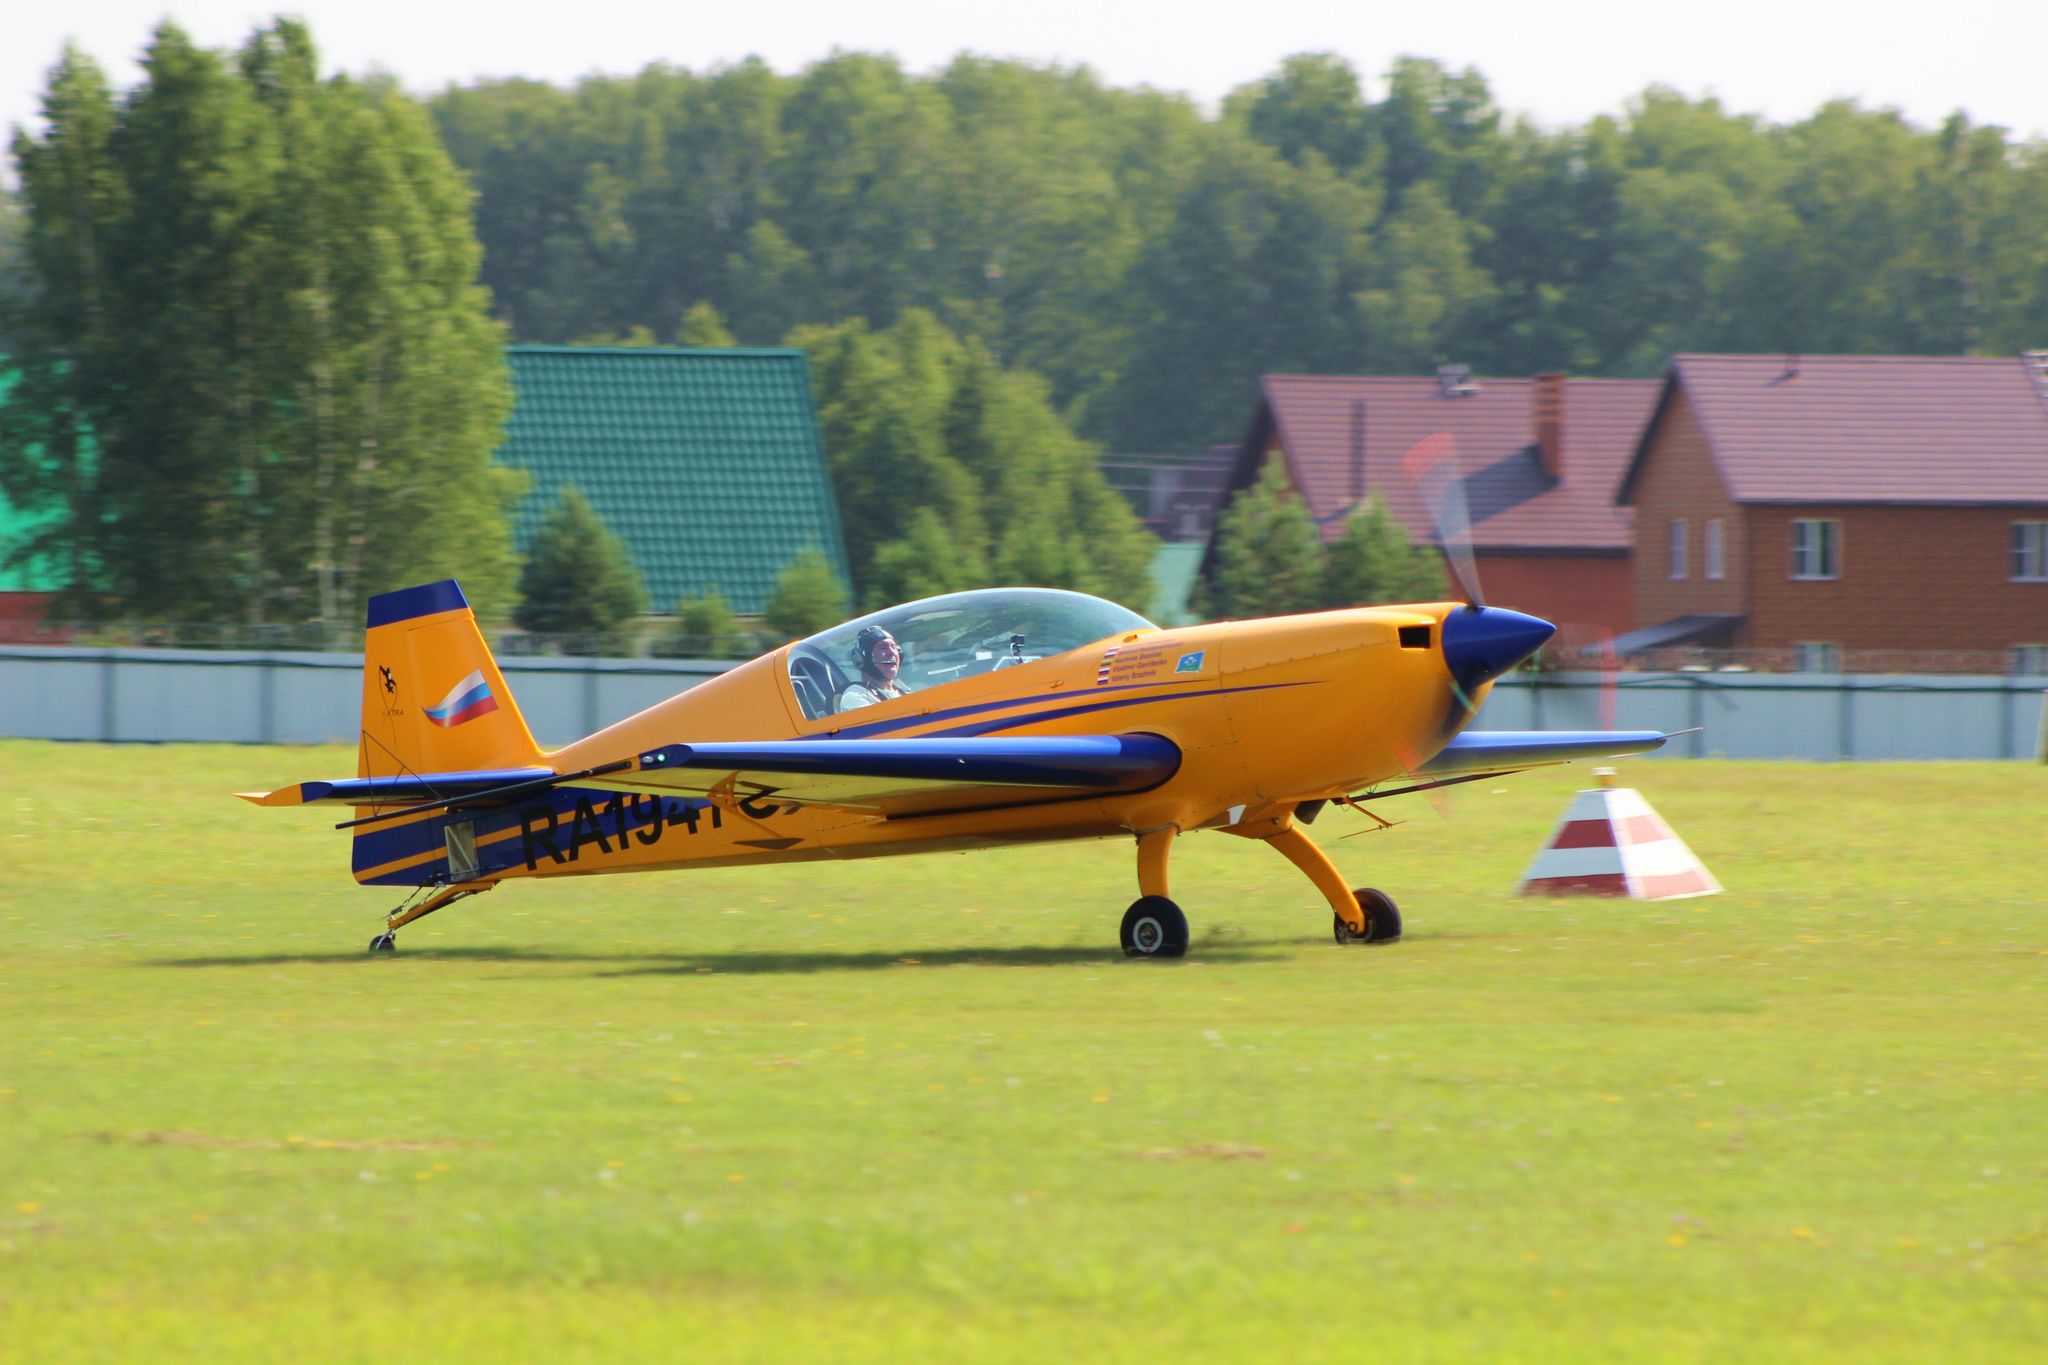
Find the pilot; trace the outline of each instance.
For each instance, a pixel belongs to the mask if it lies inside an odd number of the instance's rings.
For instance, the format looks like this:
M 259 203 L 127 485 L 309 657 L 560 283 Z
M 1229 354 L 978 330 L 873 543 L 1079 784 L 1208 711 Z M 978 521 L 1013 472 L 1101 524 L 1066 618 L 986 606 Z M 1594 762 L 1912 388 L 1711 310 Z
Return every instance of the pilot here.
M 898 680 L 903 658 L 900 646 L 889 631 L 879 626 L 868 626 L 861 631 L 855 645 L 853 661 L 861 680 L 846 687 L 838 697 L 837 709 L 842 712 L 903 696 L 912 689 Z

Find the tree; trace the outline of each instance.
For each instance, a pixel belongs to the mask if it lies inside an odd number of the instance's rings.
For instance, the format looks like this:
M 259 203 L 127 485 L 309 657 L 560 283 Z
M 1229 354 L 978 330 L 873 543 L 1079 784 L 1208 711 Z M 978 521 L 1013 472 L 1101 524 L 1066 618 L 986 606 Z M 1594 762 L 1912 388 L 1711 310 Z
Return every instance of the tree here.
M 1282 456 L 1270 456 L 1255 486 L 1236 495 L 1219 517 L 1214 550 L 1215 560 L 1199 594 L 1203 613 L 1214 619 L 1253 617 L 1313 610 L 1322 604 L 1325 582 L 1322 548 L 1308 511 L 1289 480 Z
M 830 458 L 854 575 L 862 600 L 874 603 L 999 583 L 1071 588 L 1142 606 L 1150 599 L 1150 563 L 1156 543 L 1102 477 L 1094 445 L 1079 440 L 1051 405 L 1044 381 L 1027 372 L 1003 369 L 978 340 L 961 341 L 929 314 L 913 309 L 882 333 L 857 320 L 837 327 L 800 329 L 788 343 L 811 350 L 822 433 Z
M 605 647 L 623 642 L 622 628 L 646 609 L 648 599 L 640 574 L 623 542 L 606 528 L 579 489 L 567 486 L 535 534 L 519 579 L 520 603 L 514 618 L 523 629 L 541 634 L 584 636 Z
M 1352 299 L 1368 285 L 1372 243 L 1368 230 L 1379 211 L 1376 191 L 1340 177 L 1311 149 L 1298 167 L 1233 130 L 1228 130 L 1185 184 L 1175 221 L 1147 243 L 1129 283 L 1133 338 L 1124 368 L 1103 400 L 1109 437 L 1119 448 L 1142 451 L 1199 448 L 1241 429 L 1255 398 L 1258 375 L 1268 372 L 1342 372 L 1357 365 L 1361 335 Z
M 1435 551 L 1413 546 L 1380 497 L 1374 495 L 1365 509 L 1354 511 L 1340 537 L 1324 546 L 1324 564 L 1320 597 L 1321 605 L 1332 608 L 1389 603 L 1437 601 L 1443 598 L 1447 588 L 1441 562 Z
M 986 580 L 986 570 L 970 547 L 961 546 L 932 508 L 919 508 L 911 514 L 903 535 L 879 545 L 873 559 L 865 593 L 865 604 L 872 609 L 978 585 Z
M 1236 89 L 1225 99 L 1225 120 L 1240 121 L 1249 134 L 1297 165 L 1311 149 L 1342 174 L 1372 170 L 1367 155 L 1376 149 L 1369 134 L 1370 118 L 1355 69 L 1345 59 L 1333 53 L 1309 53 L 1286 57 L 1276 75 Z
M 738 344 L 726 327 L 717 309 L 707 301 L 700 300 L 683 315 L 678 330 L 678 344 L 686 347 L 709 348 L 732 348 Z
M 1493 282 L 1472 260 L 1470 244 L 1473 228 L 1458 217 L 1434 184 L 1413 185 L 1396 211 L 1380 224 L 1378 259 L 1372 272 L 1375 287 L 1359 292 L 1355 301 L 1366 338 L 1367 368 L 1377 371 L 1416 372 L 1459 356 L 1493 296 Z
M 783 567 L 763 614 L 763 622 L 774 636 L 785 639 L 803 638 L 832 626 L 846 617 L 847 592 L 823 554 L 814 548 L 803 551 Z
M 677 604 L 674 628 L 655 652 L 671 657 L 736 658 L 745 651 L 745 642 L 734 613 L 719 589 L 715 585 L 701 596 L 683 599 Z
M 322 81 L 306 29 L 283 20 L 253 36 L 232 64 L 164 23 L 146 50 L 143 83 L 117 105 L 90 61 L 70 51 L 50 77 L 47 132 L 14 140 L 26 204 L 30 289 L 13 320 L 23 380 L 0 435 L 9 490 L 55 513 L 41 548 L 71 572 L 68 606 L 149 618 L 354 622 L 370 593 L 456 573 L 487 620 L 508 608 L 516 568 L 508 512 L 523 480 L 489 463 L 510 405 L 501 338 L 479 289 L 469 194 L 417 107 L 386 82 Z

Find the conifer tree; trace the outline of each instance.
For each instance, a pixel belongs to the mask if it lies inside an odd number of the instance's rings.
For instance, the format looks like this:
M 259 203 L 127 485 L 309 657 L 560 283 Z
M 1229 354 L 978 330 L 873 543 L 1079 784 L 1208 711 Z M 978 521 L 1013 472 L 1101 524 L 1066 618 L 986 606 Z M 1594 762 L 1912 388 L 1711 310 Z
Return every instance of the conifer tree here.
M 539 634 L 583 636 L 592 644 L 610 647 L 624 642 L 624 628 L 647 607 L 647 596 L 640 574 L 622 540 L 608 530 L 579 489 L 567 486 L 533 538 L 519 582 L 521 601 L 514 618 L 522 628 Z
M 1436 552 L 1412 545 L 1379 496 L 1374 495 L 1365 509 L 1353 512 L 1342 535 L 1325 547 L 1321 605 L 1338 607 L 1442 600 L 1447 590 L 1441 561 Z
M 777 639 L 800 638 L 823 630 L 846 617 L 848 594 L 823 554 L 812 547 L 795 556 L 782 570 L 763 612 L 763 622 Z
M 681 599 L 677 605 L 674 626 L 668 637 L 654 652 L 671 657 L 728 658 L 740 656 L 744 649 L 744 641 L 735 615 L 719 588 L 714 585 L 700 596 Z
M 1269 458 L 1256 485 L 1234 497 L 1219 519 L 1214 563 L 1200 597 L 1203 613 L 1213 619 L 1252 617 L 1310 610 L 1320 606 L 1324 589 L 1323 553 L 1313 522 L 1287 476 L 1283 460 L 1277 454 Z

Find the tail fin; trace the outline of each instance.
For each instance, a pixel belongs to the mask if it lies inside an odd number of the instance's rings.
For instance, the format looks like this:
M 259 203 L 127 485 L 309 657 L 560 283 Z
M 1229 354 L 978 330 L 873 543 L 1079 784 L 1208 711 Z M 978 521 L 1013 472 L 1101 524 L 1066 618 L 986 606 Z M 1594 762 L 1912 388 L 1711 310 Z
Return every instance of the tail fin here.
M 455 580 L 443 581 L 370 597 L 368 605 L 358 777 L 374 777 L 541 765 L 543 758 Z

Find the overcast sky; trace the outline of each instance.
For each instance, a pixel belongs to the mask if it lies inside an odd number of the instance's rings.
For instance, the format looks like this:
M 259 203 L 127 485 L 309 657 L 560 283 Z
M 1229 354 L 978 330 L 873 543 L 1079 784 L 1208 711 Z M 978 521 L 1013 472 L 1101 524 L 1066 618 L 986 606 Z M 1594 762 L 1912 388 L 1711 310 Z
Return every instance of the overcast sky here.
M 567 83 L 586 73 L 628 73 L 656 60 L 696 70 L 756 54 L 789 73 L 838 49 L 895 52 L 912 71 L 931 71 L 959 52 L 1088 65 L 1111 83 L 1184 91 L 1213 106 L 1231 88 L 1272 72 L 1285 54 L 1334 50 L 1373 82 L 1403 53 L 1477 67 L 1503 108 L 1557 127 L 1618 110 L 1649 83 L 1665 83 L 1689 95 L 1716 94 L 1729 108 L 1791 122 L 1836 96 L 1896 107 L 1925 127 L 1956 109 L 2023 134 L 2048 133 L 2048 6 L 2016 0 L 1930 4 L 1922 0 L 1724 0 L 1705 6 L 1642 0 L 1465 0 L 1380 6 L 1324 0 L 1266 0 L 1202 7 L 1159 0 L 1046 0 L 1003 8 L 919 0 L 781 0 L 765 4 L 593 0 L 449 4 L 444 0 L 307 0 L 286 10 L 306 17 L 329 70 L 386 69 L 419 94 L 483 77 L 516 75 Z M 49 0 L 5 0 L 0 25 L 0 127 L 33 121 L 47 72 L 68 37 L 85 46 L 123 87 L 140 78 L 133 59 L 166 13 L 207 46 L 235 46 L 275 10 L 241 0 L 93 0 L 74 8 Z

